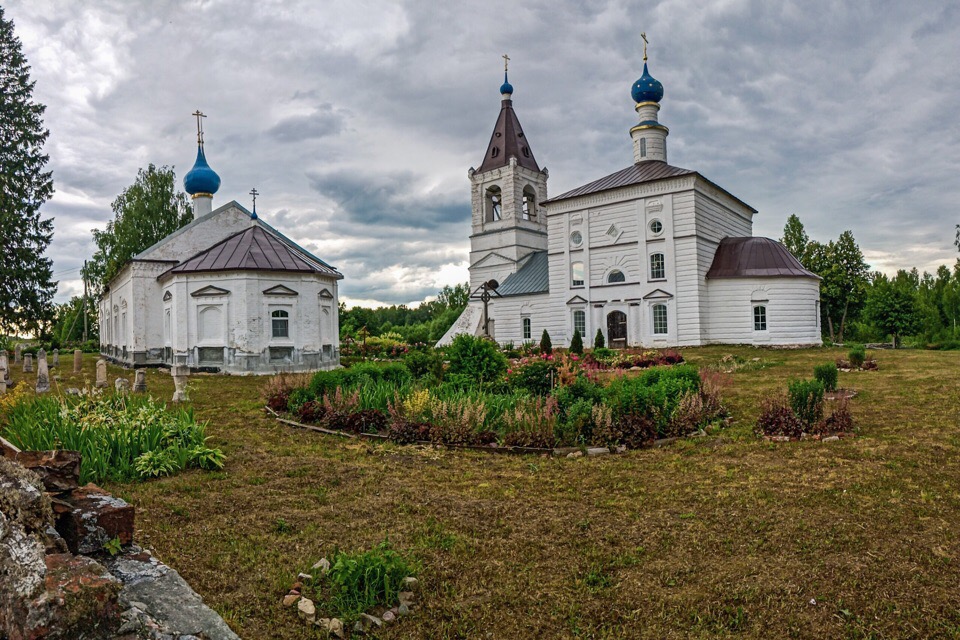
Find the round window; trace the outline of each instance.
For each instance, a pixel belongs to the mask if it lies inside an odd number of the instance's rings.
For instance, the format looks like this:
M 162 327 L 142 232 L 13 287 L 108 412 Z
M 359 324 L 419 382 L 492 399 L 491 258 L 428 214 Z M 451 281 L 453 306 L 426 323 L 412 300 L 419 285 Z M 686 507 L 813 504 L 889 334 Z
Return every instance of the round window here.
M 663 226 L 660 220 L 654 220 L 650 222 L 649 227 L 650 231 L 655 235 L 659 235 L 663 230 Z
M 581 245 L 583 240 L 582 235 L 580 231 L 575 231 L 571 233 L 570 238 L 571 243 L 573 246 L 577 246 Z

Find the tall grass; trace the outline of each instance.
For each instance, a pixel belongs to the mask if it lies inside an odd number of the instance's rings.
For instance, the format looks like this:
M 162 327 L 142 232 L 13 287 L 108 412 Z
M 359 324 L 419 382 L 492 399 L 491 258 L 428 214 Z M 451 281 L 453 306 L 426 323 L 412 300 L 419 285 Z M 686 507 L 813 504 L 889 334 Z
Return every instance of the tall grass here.
M 23 450 L 47 450 L 56 449 L 75 450 L 81 453 L 80 482 L 125 481 L 173 473 L 187 467 L 220 468 L 223 464 L 223 453 L 205 446 L 205 425 L 196 422 L 191 408 L 167 411 L 162 403 L 150 398 L 115 395 L 95 395 L 78 398 L 38 397 L 19 403 L 10 409 L 3 430 L 4 437 Z

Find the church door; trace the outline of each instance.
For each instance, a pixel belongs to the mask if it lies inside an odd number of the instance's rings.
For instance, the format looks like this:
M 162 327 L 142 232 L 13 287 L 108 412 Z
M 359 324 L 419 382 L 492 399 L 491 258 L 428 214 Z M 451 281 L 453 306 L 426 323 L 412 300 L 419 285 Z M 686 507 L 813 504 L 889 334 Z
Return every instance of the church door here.
M 608 343 L 611 348 L 625 348 L 627 345 L 627 317 L 625 313 L 621 311 L 613 311 L 607 315 L 607 327 Z

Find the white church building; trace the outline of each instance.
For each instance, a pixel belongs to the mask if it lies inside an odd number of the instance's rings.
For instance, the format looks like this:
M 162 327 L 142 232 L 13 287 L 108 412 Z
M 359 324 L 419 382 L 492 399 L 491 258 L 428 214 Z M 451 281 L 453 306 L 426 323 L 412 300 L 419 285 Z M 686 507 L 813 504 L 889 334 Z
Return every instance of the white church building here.
M 513 88 L 505 76 L 501 89 L 501 109 L 482 164 L 468 172 L 472 198 L 470 284 L 473 300 L 439 344 L 448 344 L 459 332 L 490 336 L 500 343 L 538 341 L 545 329 L 556 346 L 568 346 L 576 329 L 589 347 L 599 329 L 609 347 L 663 347 L 732 343 L 762 345 L 820 345 L 819 278 L 804 268 L 778 241 L 752 235 L 754 208 L 695 171 L 667 164 L 667 128 L 657 120 L 664 87 L 649 74 L 645 54 L 643 74 L 630 91 L 640 121 L 630 129 L 634 163 L 619 171 L 552 198 L 547 195 L 548 171 L 538 165 L 512 105 Z M 489 299 L 486 318 L 480 297 L 487 282 Z
M 132 366 L 183 364 L 195 368 L 234 373 L 267 373 L 334 368 L 339 363 L 338 281 L 344 277 L 334 268 L 312 255 L 257 216 L 255 201 L 252 213 L 234 200 L 214 210 L 211 202 L 220 185 L 220 177 L 207 164 L 201 133 L 196 163 L 184 178 L 184 188 L 193 198 L 194 220 L 129 260 L 108 284 L 99 302 L 101 354 L 115 362 Z

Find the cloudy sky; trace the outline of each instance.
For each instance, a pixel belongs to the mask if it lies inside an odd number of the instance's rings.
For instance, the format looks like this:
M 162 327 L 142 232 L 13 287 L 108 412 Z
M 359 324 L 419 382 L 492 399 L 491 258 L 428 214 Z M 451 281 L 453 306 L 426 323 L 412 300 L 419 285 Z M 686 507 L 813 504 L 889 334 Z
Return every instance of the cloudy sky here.
M 540 164 L 550 169 L 549 193 L 555 195 L 631 164 L 630 128 L 636 121 L 628 91 L 642 69 L 641 30 L 649 34 L 651 73 L 666 86 L 659 119 L 672 130 L 668 140 L 670 164 L 697 170 L 758 209 L 754 234 L 779 238 L 787 215 L 797 213 L 812 237 L 825 241 L 851 229 L 873 268 L 886 271 L 915 266 L 929 270 L 957 260 L 952 242 L 960 198 L 960 6 L 955 0 L 911 2 L 720 1 L 674 0 L 635 2 L 548 0 L 463 2 L 266 0 L 134 1 L 5 0 L 6 18 L 13 19 L 36 81 L 35 99 L 47 105 L 48 146 L 57 192 L 44 211 L 56 219 L 52 253 L 61 301 L 81 290 L 77 267 L 94 252 L 90 232 L 110 219 L 110 203 L 147 163 L 174 166 L 180 179 L 196 157 L 193 110 L 204 110 L 208 159 L 223 181 L 214 206 L 234 199 L 249 207 L 248 191 L 256 185 L 260 216 L 345 273 L 340 295 L 350 304 L 409 303 L 466 279 L 470 218 L 468 168 L 479 165 L 499 110 L 503 52 L 510 54 L 515 107 Z

